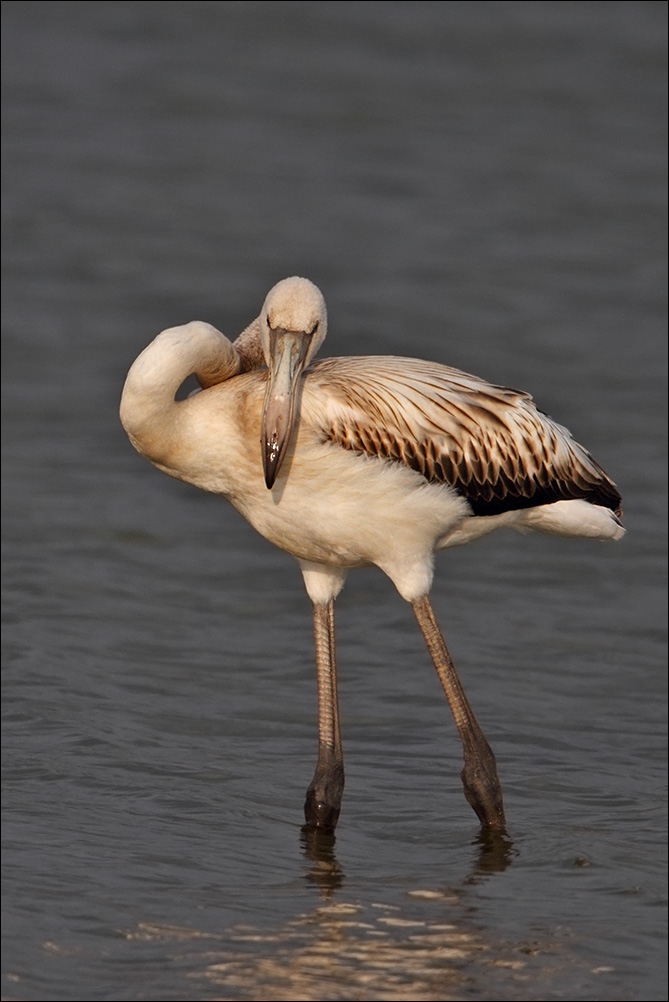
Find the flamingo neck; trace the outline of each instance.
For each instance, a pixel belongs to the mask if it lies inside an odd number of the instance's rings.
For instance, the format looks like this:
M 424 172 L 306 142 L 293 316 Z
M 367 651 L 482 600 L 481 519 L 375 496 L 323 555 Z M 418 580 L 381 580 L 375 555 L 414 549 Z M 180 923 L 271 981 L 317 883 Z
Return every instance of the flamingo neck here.
M 122 394 L 120 410 L 121 421 L 135 448 L 154 461 L 159 461 L 176 438 L 185 401 L 179 402 L 174 397 L 188 375 L 195 374 L 201 386 L 208 387 L 224 381 L 241 371 L 239 356 L 227 338 L 210 325 L 199 322 L 165 330 L 143 351 L 130 368 Z

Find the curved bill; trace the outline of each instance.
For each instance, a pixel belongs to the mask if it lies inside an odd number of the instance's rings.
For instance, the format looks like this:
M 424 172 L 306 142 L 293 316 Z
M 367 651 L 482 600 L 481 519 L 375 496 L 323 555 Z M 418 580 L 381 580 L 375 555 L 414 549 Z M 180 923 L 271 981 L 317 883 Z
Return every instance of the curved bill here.
M 279 472 L 290 438 L 295 421 L 297 390 L 311 339 L 308 333 L 274 329 L 272 333 L 272 355 L 268 382 L 262 414 L 261 429 L 261 442 L 264 474 L 267 487 L 271 489 Z

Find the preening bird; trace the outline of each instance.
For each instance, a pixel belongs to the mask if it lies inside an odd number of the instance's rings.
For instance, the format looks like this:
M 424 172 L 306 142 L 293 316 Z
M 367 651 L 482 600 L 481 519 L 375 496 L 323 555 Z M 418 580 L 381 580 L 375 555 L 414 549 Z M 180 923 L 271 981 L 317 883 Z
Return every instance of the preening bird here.
M 321 291 L 306 278 L 284 278 L 270 290 L 257 319 L 233 343 L 207 323 L 195 322 L 165 330 L 144 350 L 131 367 L 122 394 L 120 417 L 134 447 L 165 473 L 227 498 L 261 535 L 297 558 L 313 608 L 319 709 L 319 749 L 316 770 L 306 795 L 305 816 L 309 826 L 332 830 L 337 823 L 344 784 L 335 663 L 334 602 L 351 567 L 375 565 L 385 572 L 414 612 L 449 703 L 463 745 L 465 795 L 484 827 L 503 828 L 506 821 L 495 759 L 468 703 L 429 602 L 435 551 L 468 542 L 498 528 L 615 540 L 623 536 L 619 491 L 600 466 L 569 432 L 539 411 L 528 394 L 500 386 L 437 363 L 404 357 L 364 356 L 313 360 L 327 333 L 327 312 Z M 180 385 L 193 373 L 203 389 L 180 401 L 174 399 Z

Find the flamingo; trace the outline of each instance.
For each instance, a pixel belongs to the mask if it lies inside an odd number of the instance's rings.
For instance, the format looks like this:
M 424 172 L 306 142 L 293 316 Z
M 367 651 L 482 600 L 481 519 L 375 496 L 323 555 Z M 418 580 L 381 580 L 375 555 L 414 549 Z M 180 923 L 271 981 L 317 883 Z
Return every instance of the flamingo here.
M 318 699 L 318 759 L 304 807 L 307 827 L 333 831 L 338 820 L 344 784 L 335 659 L 334 603 L 350 567 L 379 566 L 411 605 L 451 709 L 462 744 L 464 765 L 461 775 L 465 796 L 485 829 L 505 830 L 505 814 L 495 757 L 470 707 L 429 601 L 435 551 L 468 542 L 500 527 L 577 537 L 618 540 L 623 534 L 619 491 L 601 467 L 567 430 L 539 411 L 528 394 L 500 386 L 437 363 L 406 357 L 362 356 L 313 360 L 327 333 L 327 311 L 321 291 L 308 279 L 293 276 L 277 283 L 268 293 L 259 315 L 233 343 L 208 323 L 196 321 L 162 331 L 130 367 L 121 398 L 120 419 L 134 447 L 165 473 L 227 498 L 262 536 L 297 558 L 313 609 Z M 180 385 L 193 373 L 202 387 L 184 400 L 174 399 Z

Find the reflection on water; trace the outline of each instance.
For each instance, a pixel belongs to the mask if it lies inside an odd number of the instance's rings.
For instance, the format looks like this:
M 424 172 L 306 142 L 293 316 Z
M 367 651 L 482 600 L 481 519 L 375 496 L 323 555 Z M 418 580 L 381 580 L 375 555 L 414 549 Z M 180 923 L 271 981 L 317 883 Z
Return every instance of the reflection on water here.
M 474 883 L 488 876 L 504 872 L 511 864 L 515 855 L 513 843 L 506 831 L 493 830 L 488 828 L 482 828 L 475 839 L 475 843 L 479 851 L 477 860 L 473 871 L 467 879 L 467 883 Z
M 308 881 L 317 887 L 323 899 L 330 899 L 335 892 L 345 887 L 345 874 L 335 854 L 336 836 L 333 832 L 327 832 L 304 825 L 301 831 L 301 842 L 305 856 L 312 864 L 306 874 Z M 512 841 L 505 831 L 482 828 L 477 835 L 474 843 L 479 850 L 472 872 L 464 879 L 463 884 L 473 884 L 483 879 L 505 871 L 512 863 L 515 853 Z
M 268 933 L 250 925 L 228 930 L 222 957 L 210 950 L 203 971 L 192 973 L 231 993 L 215 998 L 226 999 L 309 1000 L 328 999 L 441 1000 L 462 998 L 463 986 L 487 997 L 521 998 L 528 955 L 538 956 L 548 946 L 490 943 L 478 932 L 462 926 L 462 890 L 470 884 L 504 871 L 511 864 L 514 853 L 511 839 L 501 831 L 482 830 L 475 840 L 479 852 L 473 870 L 458 886 L 408 891 L 406 908 L 377 901 L 364 905 L 346 900 L 346 877 L 335 853 L 336 834 L 304 826 L 299 837 L 308 866 L 304 877 L 317 888 L 325 904 Z M 164 938 L 184 942 L 202 935 L 192 930 L 162 928 L 143 923 L 126 935 L 135 938 Z M 494 990 L 485 986 L 493 968 L 506 971 L 508 984 L 502 989 L 497 976 Z
M 237 953 L 209 964 L 204 973 L 208 980 L 232 993 L 231 998 L 284 1000 L 305 999 L 433 1000 L 462 998 L 463 984 L 474 985 L 483 964 L 525 966 L 513 956 L 494 956 L 489 946 L 475 933 L 463 932 L 453 923 L 409 917 L 399 907 L 374 903 L 365 907 L 349 902 L 329 904 L 297 918 L 281 930 L 259 938 L 263 948 L 258 951 L 258 938 L 252 929 L 238 931 L 235 938 L 242 944 L 246 940 L 254 945 L 252 954 Z M 432 900 L 435 904 L 440 897 L 436 892 Z
M 331 897 L 335 891 L 341 888 L 344 882 L 344 873 L 335 855 L 336 835 L 332 832 L 323 831 L 306 825 L 301 829 L 301 843 L 306 857 L 313 865 L 307 870 L 307 879 L 317 887 L 323 900 Z
M 221 936 L 192 929 L 166 926 L 144 921 L 123 934 L 129 939 L 163 943 L 179 960 L 193 982 L 204 982 L 224 993 L 206 997 L 228 1002 L 263 999 L 272 1002 L 287 1000 L 375 1000 L 424 1002 L 468 998 L 515 1000 L 536 999 L 534 978 L 539 977 L 548 998 L 557 973 L 560 986 L 565 986 L 564 968 L 572 968 L 575 978 L 582 976 L 566 942 L 533 940 L 512 942 L 492 941 L 471 922 L 463 923 L 459 890 L 418 888 L 407 893 L 405 907 L 374 901 L 365 905 L 349 900 L 333 901 L 300 915 L 280 928 L 269 930 L 244 924 L 228 930 Z

